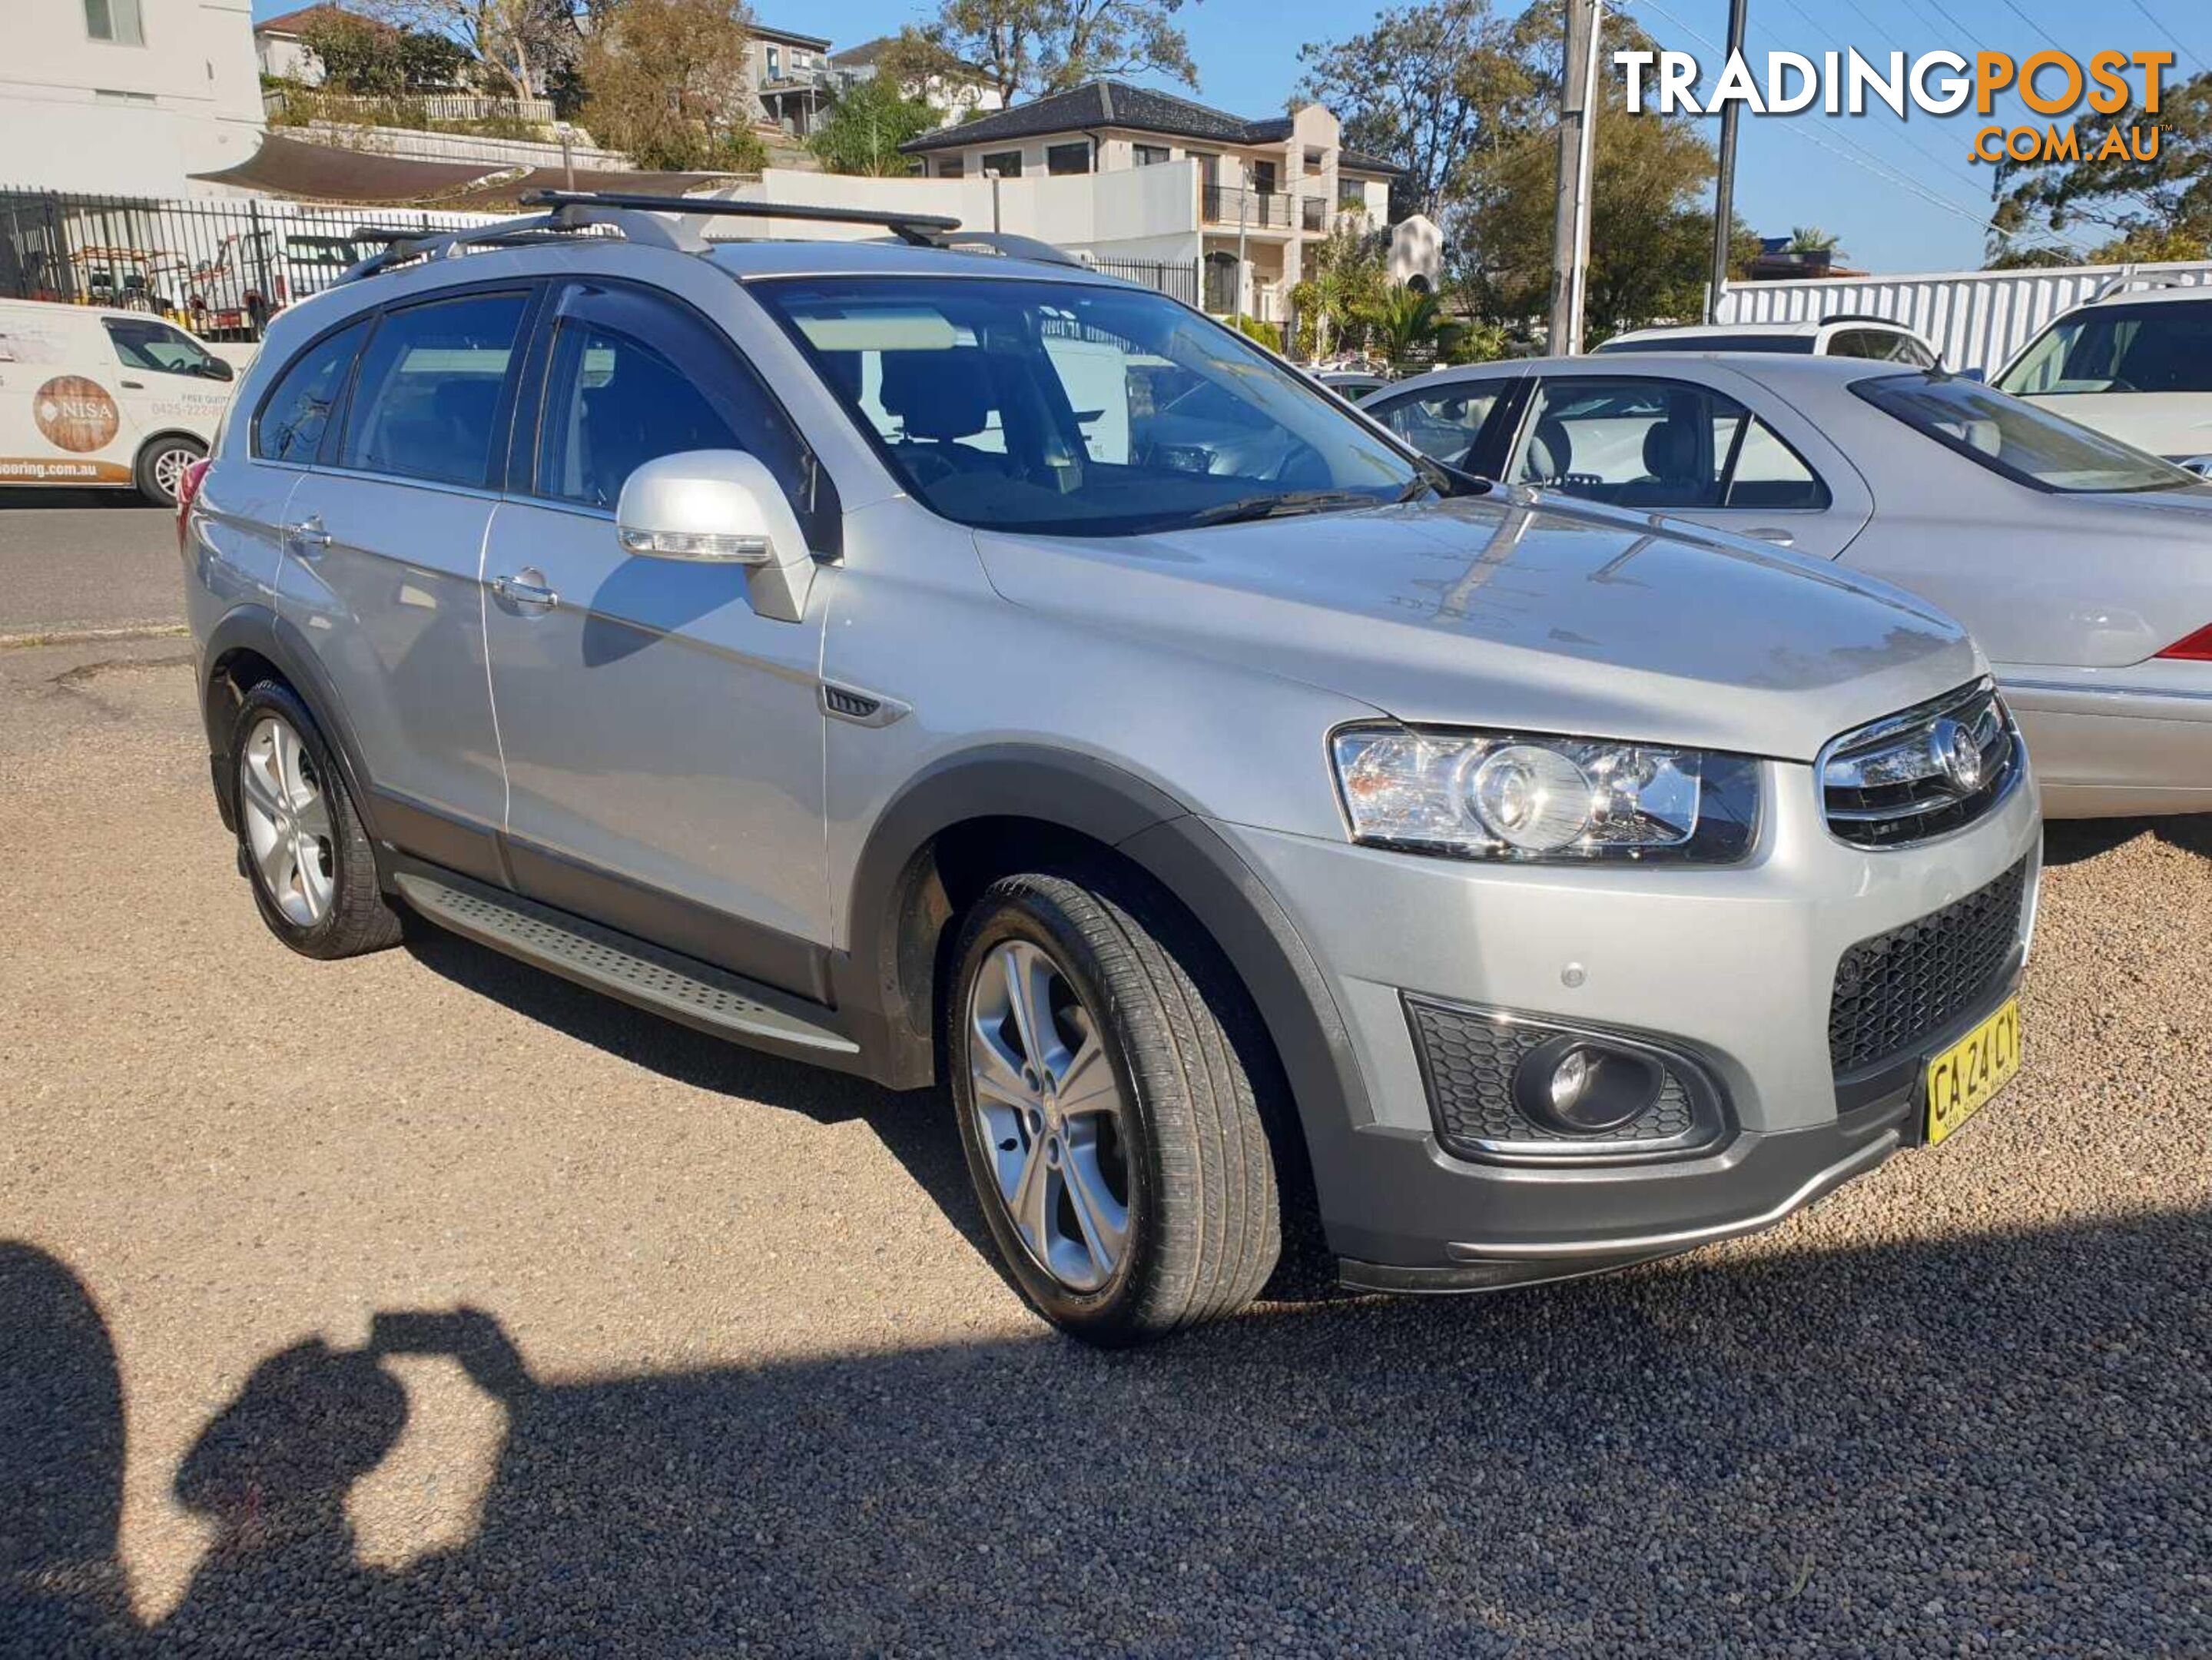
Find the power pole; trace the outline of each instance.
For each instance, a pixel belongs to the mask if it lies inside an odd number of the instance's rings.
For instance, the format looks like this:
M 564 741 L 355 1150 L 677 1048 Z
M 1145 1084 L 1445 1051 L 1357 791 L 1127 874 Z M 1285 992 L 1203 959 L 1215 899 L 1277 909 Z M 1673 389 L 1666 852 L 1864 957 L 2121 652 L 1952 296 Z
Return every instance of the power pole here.
M 1737 126 L 1741 102 L 1731 98 L 1722 111 L 1715 202 L 1713 240 L 1705 322 L 1718 322 L 1718 308 L 1728 280 L 1733 217 L 1733 192 L 1737 149 Z M 1727 50 L 1731 59 L 1741 53 L 1747 19 L 1747 0 L 1731 0 Z
M 1563 69 L 1549 350 L 1555 354 L 1575 355 L 1582 350 L 1589 245 L 1595 129 L 1598 105 L 1597 71 L 1602 0 L 1566 0 L 1566 26 Z

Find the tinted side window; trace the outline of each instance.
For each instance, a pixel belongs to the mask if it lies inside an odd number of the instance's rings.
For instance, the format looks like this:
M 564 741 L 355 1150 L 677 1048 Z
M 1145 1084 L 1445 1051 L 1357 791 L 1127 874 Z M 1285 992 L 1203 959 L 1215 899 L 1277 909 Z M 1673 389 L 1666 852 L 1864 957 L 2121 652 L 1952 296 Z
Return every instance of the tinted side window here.
M 252 430 L 252 453 L 258 458 L 306 465 L 313 462 L 335 407 L 344 391 L 349 373 L 369 329 L 365 319 L 337 331 L 311 345 L 291 362 L 262 404 Z
M 629 473 L 647 460 L 689 450 L 745 448 L 730 425 L 680 369 L 650 346 L 613 329 L 570 319 L 559 326 L 550 363 L 537 475 L 539 495 L 611 510 Z
M 149 372 L 203 377 L 215 360 L 208 351 L 190 337 L 169 325 L 153 319 L 103 319 L 103 323 L 118 360 L 125 367 Z
M 1792 450 L 1736 401 L 1708 388 L 1677 381 L 1577 379 L 1550 379 L 1539 389 L 1514 477 L 1590 499 L 1626 507 L 1680 510 L 1707 510 L 1724 508 L 1816 508 L 1828 505 L 1827 491 Z
M 1456 465 L 1468 456 L 1503 390 L 1501 382 L 1484 382 L 1443 388 L 1370 404 L 1370 412 L 1423 454 Z
M 340 465 L 368 471 L 480 488 L 487 483 L 495 447 L 495 426 L 527 298 L 521 294 L 471 295 L 409 307 L 384 315 L 364 354 L 340 454 Z

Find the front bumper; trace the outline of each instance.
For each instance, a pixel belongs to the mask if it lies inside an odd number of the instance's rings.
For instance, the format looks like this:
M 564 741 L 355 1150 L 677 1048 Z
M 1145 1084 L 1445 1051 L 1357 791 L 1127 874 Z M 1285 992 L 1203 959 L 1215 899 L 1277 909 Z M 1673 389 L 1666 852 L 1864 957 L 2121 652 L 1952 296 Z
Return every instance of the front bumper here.
M 2001 1002 L 2025 957 L 2039 868 L 2040 820 L 2033 780 L 1966 830 L 1916 848 L 1875 851 L 1848 846 L 1826 833 L 1808 767 L 1768 763 L 1765 822 L 1753 860 L 1729 869 L 1490 865 L 1400 854 L 1237 826 L 1216 825 L 1279 897 L 1315 956 L 1345 1023 L 1364 1086 L 1364 1106 L 1305 1124 L 1322 1220 L 1347 1282 L 1389 1289 L 1471 1289 L 1594 1272 L 1768 1226 L 1917 1140 L 1921 1053 L 1933 1054 Z M 1405 1003 L 1407 994 L 1660 1039 L 1698 1057 L 1725 1095 L 1726 1135 L 1698 1154 L 1656 1162 L 1498 1163 L 1457 1157 L 1439 1140 Z M 1914 921 L 1988 885 L 2025 860 L 2028 876 L 2011 964 L 1992 988 L 1901 1060 L 1838 1085 L 1829 1049 L 1828 1015 L 1838 960 L 1853 944 Z

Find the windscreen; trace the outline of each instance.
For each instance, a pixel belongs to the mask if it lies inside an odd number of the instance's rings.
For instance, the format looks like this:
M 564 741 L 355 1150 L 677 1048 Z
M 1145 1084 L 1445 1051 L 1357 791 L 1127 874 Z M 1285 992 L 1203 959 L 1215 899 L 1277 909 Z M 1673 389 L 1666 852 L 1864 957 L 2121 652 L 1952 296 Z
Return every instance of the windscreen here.
M 2057 396 L 2088 393 L 2212 393 L 2212 295 L 2203 301 L 2097 306 L 2063 318 L 2046 331 L 1996 382 L 2002 391 L 2020 396 Z
M 1934 374 L 1887 376 L 1853 383 L 1851 391 L 1917 430 L 2004 476 L 2045 490 L 2066 493 L 2207 489 L 2197 476 L 2144 452 L 1984 385 Z
M 790 332 L 912 495 L 940 515 L 979 528 L 1076 535 L 1133 534 L 1293 512 L 1326 511 L 1406 499 L 1426 488 L 1420 465 L 1319 388 L 1189 307 L 1151 291 L 1044 279 L 861 277 L 777 279 L 754 283 L 750 290 Z

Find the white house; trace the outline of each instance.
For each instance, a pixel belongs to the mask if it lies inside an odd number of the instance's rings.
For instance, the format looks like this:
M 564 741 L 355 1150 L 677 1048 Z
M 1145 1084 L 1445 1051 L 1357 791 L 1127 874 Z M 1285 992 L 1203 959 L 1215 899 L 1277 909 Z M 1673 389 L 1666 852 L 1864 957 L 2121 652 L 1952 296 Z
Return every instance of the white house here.
M 188 175 L 232 166 L 254 153 L 264 126 L 249 0 L 5 0 L 9 51 L 0 59 L 0 185 L 106 193 L 179 196 L 190 194 Z
M 904 145 L 933 180 L 998 180 L 996 228 L 1036 235 L 1105 258 L 1197 263 L 1203 274 L 1201 304 L 1217 315 L 1237 312 L 1278 323 L 1288 319 L 1288 293 L 1306 274 L 1309 252 L 1348 211 L 1377 229 L 1389 224 L 1389 185 L 1401 170 L 1389 160 L 1346 149 L 1335 114 L 1315 103 L 1283 116 L 1249 120 L 1162 92 L 1103 79 L 923 136 Z M 1036 223 L 1020 222 L 1008 212 L 1008 184 L 1078 179 L 1091 181 L 1078 190 L 1092 204 L 1089 235 L 1072 235 L 1032 190 L 1016 193 L 1040 203 Z
M 253 27 L 253 34 L 257 57 L 261 74 L 310 86 L 319 86 L 325 79 L 325 68 L 319 56 L 303 41 L 303 29 L 319 16 L 341 9 L 327 3 L 313 4 L 279 14 Z
M 919 97 L 938 113 L 940 126 L 952 126 L 975 115 L 1003 109 L 1005 100 L 997 88 L 985 83 L 981 72 L 963 65 L 947 72 L 927 76 L 919 86 L 910 85 L 902 88 L 908 97 Z M 896 36 L 880 36 L 833 53 L 829 61 L 841 88 L 875 77 L 884 56 L 899 43 Z

